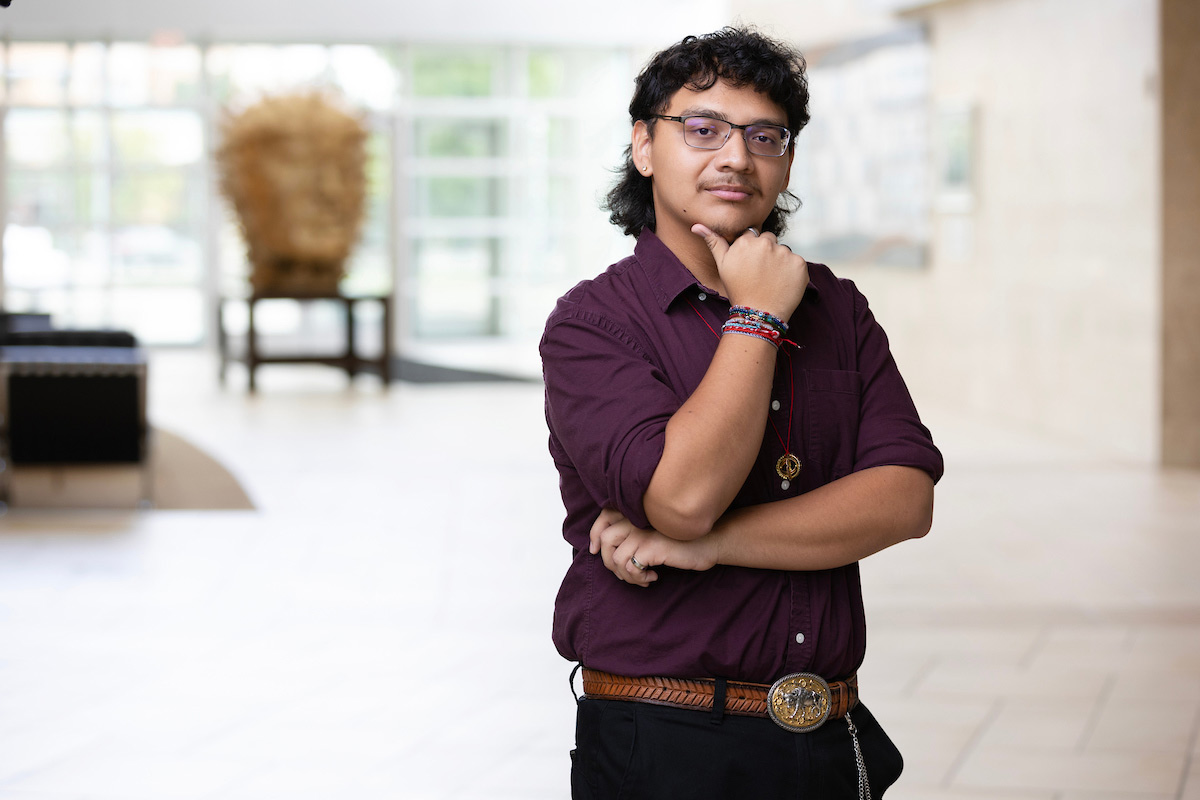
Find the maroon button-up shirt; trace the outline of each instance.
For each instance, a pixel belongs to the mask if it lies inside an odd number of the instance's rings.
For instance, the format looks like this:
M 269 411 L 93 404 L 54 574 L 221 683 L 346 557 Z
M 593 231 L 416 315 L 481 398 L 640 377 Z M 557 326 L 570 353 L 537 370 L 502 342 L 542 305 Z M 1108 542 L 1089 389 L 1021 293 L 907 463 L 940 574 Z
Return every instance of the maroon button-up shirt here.
M 704 572 L 658 568 L 659 580 L 646 589 L 621 582 L 588 549 L 589 529 L 603 507 L 615 507 L 639 527 L 649 527 L 642 498 L 663 452 L 666 423 L 697 387 L 711 363 L 730 302 L 702 286 L 653 232 L 644 231 L 632 255 L 566 293 L 550 316 L 541 343 L 550 452 L 558 469 L 566 516 L 563 533 L 574 553 L 556 601 L 552 638 L 561 655 L 595 669 L 631 676 L 714 677 L 769 683 L 790 672 L 811 671 L 830 679 L 844 678 L 859 668 L 865 652 L 865 626 L 858 565 L 805 572 L 719 566 Z M 758 459 L 733 503 L 733 508 L 782 500 L 870 467 L 900 464 L 923 469 L 936 481 L 942 475 L 942 458 L 918 415 L 889 350 L 887 339 L 853 282 L 836 278 L 825 265 L 809 264 L 810 283 L 790 325 L 789 337 L 803 347 L 787 347 L 779 354 L 770 415 Z M 790 450 L 802 460 L 802 472 L 784 489 L 774 467 L 790 427 Z

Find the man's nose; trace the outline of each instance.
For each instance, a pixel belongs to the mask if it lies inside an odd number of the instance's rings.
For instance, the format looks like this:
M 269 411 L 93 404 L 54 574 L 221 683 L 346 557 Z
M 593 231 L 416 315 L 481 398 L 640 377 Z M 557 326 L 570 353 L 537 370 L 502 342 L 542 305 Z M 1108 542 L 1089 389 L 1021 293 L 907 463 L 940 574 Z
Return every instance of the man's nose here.
M 737 171 L 745 171 L 753 167 L 753 157 L 748 148 L 742 131 L 738 129 L 732 129 L 728 138 L 718 153 L 718 166 L 722 168 Z

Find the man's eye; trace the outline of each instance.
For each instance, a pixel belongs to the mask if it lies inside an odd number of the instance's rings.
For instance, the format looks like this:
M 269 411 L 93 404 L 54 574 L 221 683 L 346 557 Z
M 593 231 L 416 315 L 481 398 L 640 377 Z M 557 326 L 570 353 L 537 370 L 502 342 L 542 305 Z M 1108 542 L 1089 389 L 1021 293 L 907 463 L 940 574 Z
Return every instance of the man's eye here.
M 708 138 L 714 137 L 718 135 L 717 131 L 711 122 L 703 121 L 693 121 L 689 127 L 693 135 Z
M 753 139 L 762 143 L 776 145 L 781 141 L 781 135 L 778 131 L 770 130 L 756 129 L 753 133 Z

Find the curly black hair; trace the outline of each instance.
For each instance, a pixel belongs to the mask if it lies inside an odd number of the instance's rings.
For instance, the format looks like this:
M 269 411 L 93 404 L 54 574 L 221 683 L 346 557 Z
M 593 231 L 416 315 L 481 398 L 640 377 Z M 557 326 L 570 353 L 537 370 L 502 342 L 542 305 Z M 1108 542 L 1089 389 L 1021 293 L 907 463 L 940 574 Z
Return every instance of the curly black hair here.
M 631 122 L 644 121 L 653 136 L 655 114 L 664 112 L 675 93 L 683 87 L 703 92 L 720 80 L 736 86 L 749 86 L 767 95 L 785 111 L 794 148 L 796 136 L 809 120 L 808 105 L 809 96 L 804 57 L 794 48 L 747 28 L 728 27 L 711 34 L 687 37 L 652 57 L 636 79 L 635 92 L 629 106 Z M 628 235 L 637 236 L 643 228 L 656 229 L 650 177 L 641 175 L 634 164 L 631 146 L 626 148 L 624 164 L 616 170 L 618 178 L 602 207 L 610 212 L 610 220 Z M 764 231 L 781 234 L 786 226 L 785 217 L 799 206 L 799 199 L 785 189 L 762 227 Z

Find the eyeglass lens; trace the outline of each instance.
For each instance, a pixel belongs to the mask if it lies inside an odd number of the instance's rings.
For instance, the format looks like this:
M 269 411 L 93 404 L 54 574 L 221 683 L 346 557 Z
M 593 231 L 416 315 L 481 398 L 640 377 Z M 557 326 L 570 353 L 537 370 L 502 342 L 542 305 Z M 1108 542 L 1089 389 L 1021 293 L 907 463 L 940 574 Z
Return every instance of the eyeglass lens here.
M 732 129 L 731 123 L 721 120 L 703 117 L 688 117 L 683 120 L 685 144 L 702 149 L 719 149 L 724 145 Z M 787 147 L 787 130 L 776 126 L 764 125 L 751 125 L 744 129 L 743 134 L 749 151 L 756 154 L 770 156 L 780 156 Z

